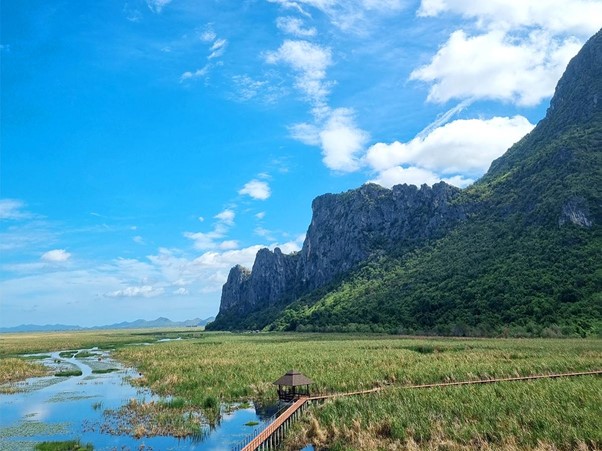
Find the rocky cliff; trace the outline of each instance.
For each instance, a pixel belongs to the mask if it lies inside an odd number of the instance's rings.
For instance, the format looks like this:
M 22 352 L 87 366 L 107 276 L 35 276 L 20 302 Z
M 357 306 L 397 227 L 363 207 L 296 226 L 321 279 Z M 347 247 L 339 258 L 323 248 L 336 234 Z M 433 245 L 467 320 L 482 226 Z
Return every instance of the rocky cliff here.
M 227 281 L 223 287 L 219 314 L 234 313 L 241 314 L 292 299 L 327 284 L 340 275 L 345 273 L 378 252 L 401 252 L 432 239 L 438 238 L 466 216 L 467 208 L 453 203 L 461 191 L 442 182 L 431 186 L 423 185 L 420 189 L 414 186 L 400 185 L 387 189 L 375 184 L 367 184 L 357 189 L 340 194 L 325 194 L 315 199 L 312 204 L 312 219 L 302 249 L 299 253 L 285 255 L 277 247 L 273 252 L 265 248 L 258 252 L 252 270 L 237 265 L 231 269 Z
M 293 256 L 265 249 L 259 252 L 252 270 L 234 267 L 223 289 L 220 313 L 209 329 L 245 329 L 331 331 L 371 331 L 420 334 L 548 336 L 602 334 L 602 121 L 602 30 L 592 37 L 568 66 L 557 87 L 544 120 L 496 161 L 479 181 L 462 191 L 442 183 L 430 187 L 396 186 L 390 190 L 369 184 L 345 193 L 321 195 L 312 203 L 313 215 L 302 250 Z

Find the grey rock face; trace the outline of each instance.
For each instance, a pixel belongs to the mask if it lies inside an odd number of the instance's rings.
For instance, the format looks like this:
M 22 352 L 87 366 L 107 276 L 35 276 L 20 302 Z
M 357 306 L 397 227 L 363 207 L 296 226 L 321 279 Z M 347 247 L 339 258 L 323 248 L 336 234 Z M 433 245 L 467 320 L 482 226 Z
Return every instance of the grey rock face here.
M 286 296 L 288 291 L 295 283 L 298 254 L 284 255 L 279 248 L 275 248 L 273 252 L 265 248 L 257 252 L 252 271 L 239 265 L 231 269 L 227 280 L 222 289 L 222 295 L 220 307 L 220 313 L 228 311 L 236 311 L 242 313 L 252 310 L 259 306 L 272 305 Z
M 246 297 L 245 289 L 248 284 L 251 274 L 250 270 L 239 265 L 237 265 L 230 269 L 227 281 L 222 288 L 222 294 L 220 308 L 220 312 L 231 310 L 243 305 L 243 301 Z
M 589 228 L 593 225 L 593 221 L 589 217 L 589 211 L 587 203 L 584 199 L 577 197 L 569 199 L 563 206 L 560 217 L 558 222 L 560 227 L 566 224 L 571 223 L 577 226 Z
M 389 189 L 373 184 L 367 184 L 357 189 L 339 194 L 327 194 L 317 197 L 312 204 L 313 215 L 302 249 L 299 253 L 285 255 L 277 247 L 273 252 L 268 249 L 263 249 L 258 252 L 251 272 L 240 266 L 232 268 L 222 291 L 220 313 L 229 312 L 243 313 L 284 301 L 293 299 L 330 282 L 339 275 L 347 272 L 377 252 L 408 249 L 442 235 L 466 215 L 465 207 L 456 207 L 452 201 L 461 193 L 459 189 L 441 182 L 430 187 L 423 185 L 420 189 L 415 186 L 399 185 Z

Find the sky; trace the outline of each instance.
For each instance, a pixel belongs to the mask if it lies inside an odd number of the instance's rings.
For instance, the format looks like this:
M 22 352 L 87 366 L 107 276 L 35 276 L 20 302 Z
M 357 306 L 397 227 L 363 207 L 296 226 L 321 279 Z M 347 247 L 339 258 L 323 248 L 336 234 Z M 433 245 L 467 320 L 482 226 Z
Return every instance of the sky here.
M 441 180 L 462 188 L 485 174 L 491 162 L 534 127 L 544 116 L 556 84 L 570 60 L 602 24 L 602 0 L 177 0 L 18 0 L 1 4 L 0 268 L 0 326 L 61 323 L 88 326 L 165 316 L 173 320 L 210 317 L 218 313 L 221 288 L 232 265 L 252 266 L 256 251 L 263 247 L 299 251 L 311 218 L 311 200 L 321 194 L 342 192 L 372 181 L 388 187 L 401 183 L 431 185 Z

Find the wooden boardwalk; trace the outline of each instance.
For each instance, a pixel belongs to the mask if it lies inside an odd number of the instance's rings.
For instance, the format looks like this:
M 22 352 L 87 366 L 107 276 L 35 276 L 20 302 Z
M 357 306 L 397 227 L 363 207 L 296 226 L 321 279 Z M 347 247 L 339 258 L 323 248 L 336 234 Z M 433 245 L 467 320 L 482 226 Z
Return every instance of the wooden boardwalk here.
M 285 433 L 293 422 L 297 419 L 310 402 L 314 402 L 328 399 L 369 394 L 393 388 L 402 389 L 421 389 L 456 386 L 518 381 L 527 381 L 531 380 L 581 376 L 592 375 L 602 375 L 602 370 L 593 370 L 591 371 L 547 374 L 515 377 L 497 378 L 464 381 L 409 385 L 404 386 L 388 385 L 365 390 L 349 392 L 320 395 L 309 397 L 302 397 L 297 400 L 253 439 L 243 447 L 234 449 L 240 449 L 243 451 L 248 451 L 276 449 L 283 439 Z
M 296 401 L 270 424 L 256 437 L 243 448 L 242 451 L 253 451 L 263 449 L 275 449 L 278 443 L 282 441 L 284 434 L 290 425 L 305 408 L 309 399 L 308 397 L 301 397 Z
M 602 375 L 602 370 L 591 370 L 593 371 L 562 373 L 557 373 L 538 375 L 486 379 L 463 381 L 425 384 L 399 386 L 391 385 L 387 385 L 365 390 L 316 396 L 309 398 L 310 401 L 315 400 L 321 400 L 338 397 L 353 396 L 373 393 L 392 388 L 405 389 L 419 389 L 467 385 L 471 385 L 493 383 L 542 379 L 591 375 Z

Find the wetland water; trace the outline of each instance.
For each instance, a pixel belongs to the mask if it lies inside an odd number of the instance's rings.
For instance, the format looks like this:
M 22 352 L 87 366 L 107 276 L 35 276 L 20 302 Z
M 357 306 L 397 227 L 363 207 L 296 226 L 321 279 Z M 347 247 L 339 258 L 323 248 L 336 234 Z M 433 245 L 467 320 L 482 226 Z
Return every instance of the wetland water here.
M 36 443 L 47 441 L 80 440 L 82 444 L 91 443 L 95 450 L 156 450 L 228 450 L 260 426 L 276 409 L 264 409 L 258 413 L 254 407 L 238 409 L 222 415 L 221 420 L 214 429 L 205 426 L 202 437 L 180 439 L 169 436 L 135 438 L 127 435 L 118 435 L 102 432 L 106 430 L 107 418 L 104 414 L 105 409 L 118 409 L 133 399 L 141 402 L 158 400 L 147 390 L 134 387 L 127 381 L 138 376 L 136 372 L 123 366 L 111 359 L 107 352 L 95 349 L 83 350 L 94 355 L 85 358 L 61 357 L 58 352 L 39 360 L 56 371 L 63 370 L 81 370 L 82 376 L 58 377 L 54 376 L 33 378 L 15 385 L 19 392 L 12 394 L 0 394 L 0 451 L 7 450 L 23 451 L 34 448 Z M 92 370 L 100 370 L 117 369 L 111 373 L 95 374 Z M 259 422 L 258 426 L 244 426 L 250 422 Z

